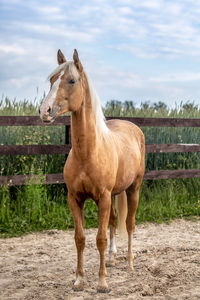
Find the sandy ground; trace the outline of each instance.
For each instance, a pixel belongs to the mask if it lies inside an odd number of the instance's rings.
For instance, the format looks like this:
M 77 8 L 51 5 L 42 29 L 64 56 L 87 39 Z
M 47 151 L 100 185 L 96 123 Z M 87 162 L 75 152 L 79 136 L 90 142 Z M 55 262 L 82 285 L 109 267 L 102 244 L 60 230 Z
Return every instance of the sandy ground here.
M 15 299 L 42 299 L 46 300 L 57 299 L 135 299 L 200 299 L 200 218 L 196 222 L 181 220 L 174 221 L 169 225 L 166 224 L 158 225 L 153 224 L 137 226 L 134 238 L 134 253 L 135 257 L 134 272 L 127 271 L 126 260 L 126 254 L 127 242 L 118 240 L 118 251 L 115 267 L 107 268 L 108 274 L 107 281 L 111 290 L 108 294 L 101 294 L 96 292 L 98 273 L 99 257 L 95 242 L 96 238 L 96 229 L 86 230 L 85 268 L 86 274 L 84 291 L 74 292 L 72 288 L 75 277 L 76 257 L 76 253 L 73 235 L 73 231 L 58 231 L 56 230 L 26 235 L 22 237 L 3 239 L 0 240 L 0 300 Z

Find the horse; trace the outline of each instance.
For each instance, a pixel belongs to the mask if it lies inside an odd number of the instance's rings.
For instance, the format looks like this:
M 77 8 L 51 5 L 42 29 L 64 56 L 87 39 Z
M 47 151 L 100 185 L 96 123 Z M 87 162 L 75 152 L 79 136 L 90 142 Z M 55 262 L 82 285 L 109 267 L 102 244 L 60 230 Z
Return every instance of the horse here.
M 100 257 L 99 277 L 97 289 L 100 293 L 109 291 L 106 279 L 107 274 L 106 267 L 107 229 L 109 223 L 110 229 L 110 239 L 109 258 L 108 265 L 115 265 L 116 246 L 115 242 L 116 224 L 117 217 L 114 200 L 115 195 L 119 195 L 118 199 L 120 208 L 118 213 L 120 228 L 126 226 L 128 237 L 128 253 L 127 257 L 129 270 L 133 270 L 133 261 L 132 242 L 135 225 L 135 215 L 139 200 L 139 192 L 143 178 L 145 167 L 145 139 L 141 130 L 133 123 L 123 120 L 113 119 L 106 122 L 101 106 L 99 98 L 81 63 L 77 50 L 75 49 L 73 55 L 73 61 L 67 61 L 62 52 L 58 50 L 57 55 L 58 67 L 52 72 L 48 78 L 50 81 L 50 90 L 39 110 L 40 117 L 44 123 L 52 123 L 56 117 L 71 111 L 71 138 L 72 148 L 69 154 L 64 167 L 64 178 L 68 191 L 68 202 L 74 221 L 75 233 L 74 237 L 77 250 L 77 258 L 76 279 L 74 285 L 74 290 L 82 290 L 84 285 L 84 261 L 83 254 L 85 245 L 84 222 L 84 201 L 92 197 L 98 207 L 98 230 L 96 238 L 96 243 Z

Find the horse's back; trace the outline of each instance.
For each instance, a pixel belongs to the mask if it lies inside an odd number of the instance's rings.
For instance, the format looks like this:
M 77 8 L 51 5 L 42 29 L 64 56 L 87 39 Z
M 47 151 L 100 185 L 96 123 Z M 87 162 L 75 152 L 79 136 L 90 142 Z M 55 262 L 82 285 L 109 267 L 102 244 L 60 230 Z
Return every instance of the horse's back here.
M 133 123 L 125 120 L 113 119 L 112 120 L 108 120 L 106 123 L 112 135 L 120 139 L 126 139 L 128 144 L 130 145 L 135 144 L 137 143 L 139 147 L 145 142 L 144 134 L 143 133 L 139 127 Z

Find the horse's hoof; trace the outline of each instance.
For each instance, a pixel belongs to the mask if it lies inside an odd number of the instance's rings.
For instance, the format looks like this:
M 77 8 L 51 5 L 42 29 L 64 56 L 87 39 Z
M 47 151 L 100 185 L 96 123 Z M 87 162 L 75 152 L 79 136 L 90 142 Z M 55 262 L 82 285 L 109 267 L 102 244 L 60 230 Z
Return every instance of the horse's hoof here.
M 115 261 L 110 261 L 106 262 L 106 267 L 111 267 L 115 266 Z
M 112 290 L 106 287 L 98 287 L 97 290 L 98 293 L 108 293 Z
M 83 291 L 84 289 L 83 284 L 79 285 L 75 285 L 73 286 L 73 290 L 78 292 L 79 291 Z
M 97 292 L 102 293 L 108 293 L 110 292 L 110 288 L 109 290 L 108 285 L 105 279 L 105 277 L 103 277 L 101 278 L 100 276 L 97 288 Z
M 129 265 L 128 267 L 128 271 L 132 272 L 133 270 L 133 265 Z
M 84 285 L 83 279 L 79 277 L 78 277 L 73 286 L 73 290 L 76 291 L 83 291 Z

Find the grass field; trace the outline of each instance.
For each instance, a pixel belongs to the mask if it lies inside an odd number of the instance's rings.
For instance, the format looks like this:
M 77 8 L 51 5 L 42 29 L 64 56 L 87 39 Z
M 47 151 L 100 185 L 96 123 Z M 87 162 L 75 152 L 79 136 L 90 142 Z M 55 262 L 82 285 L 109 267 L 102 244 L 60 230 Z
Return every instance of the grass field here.
M 18 235 L 26 232 L 54 228 L 64 229 L 73 227 L 73 221 L 67 203 L 67 193 L 64 185 L 55 185 L 47 186 L 39 184 L 33 185 L 31 183 L 27 186 L 19 187 L 0 187 L 0 232 L 2 236 L 13 235 Z M 200 178 L 195 179 L 147 181 L 144 181 L 142 186 L 139 207 L 137 213 L 137 223 L 149 221 L 156 222 L 168 221 L 174 218 L 189 217 L 200 215 Z M 106 116 L 162 117 L 200 118 L 200 108 L 191 103 L 182 104 L 171 111 L 163 102 L 151 104 L 143 102 L 140 107 L 135 107 L 131 101 L 127 101 L 123 103 L 116 101 L 109 101 L 104 110 Z M 22 156 L 0 156 L 0 175 L 35 174 L 43 175 L 44 174 L 62 172 L 65 160 L 65 155 L 42 155 Z M 0 127 L 0 144 L 64 144 L 64 127 L 60 126 L 51 127 L 45 126 L 42 127 L 38 126 L 19 127 Z M 163 153 L 161 154 L 149 154 L 146 157 L 146 170 L 200 168 L 200 153 Z M 200 128 L 166 128 L 146 127 L 142 129 L 145 135 L 147 144 L 154 143 L 199 143 L 200 139 Z M 6 98 L 0 102 L 0 115 L 38 115 L 38 105 L 23 101 L 19 102 L 10 100 Z M 92 200 L 87 200 L 85 208 L 85 219 L 86 227 L 93 227 L 97 226 L 97 210 L 96 206 Z

